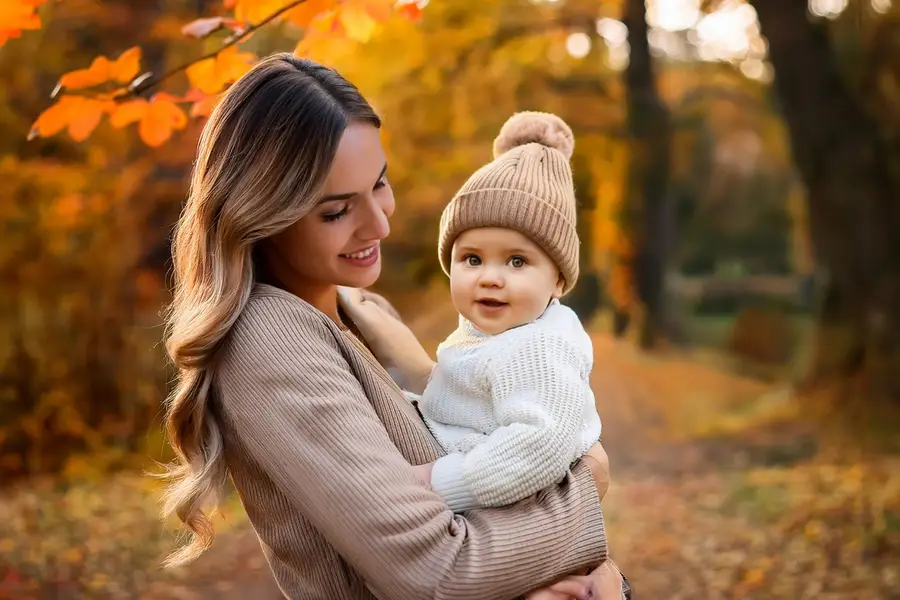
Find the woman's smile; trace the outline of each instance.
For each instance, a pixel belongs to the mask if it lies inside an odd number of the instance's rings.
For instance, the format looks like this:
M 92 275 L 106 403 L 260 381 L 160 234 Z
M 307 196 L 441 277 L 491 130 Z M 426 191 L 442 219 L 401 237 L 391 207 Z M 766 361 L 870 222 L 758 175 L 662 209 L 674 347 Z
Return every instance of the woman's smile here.
M 380 247 L 377 243 L 362 250 L 349 253 L 340 254 L 339 257 L 354 266 L 361 267 L 369 267 L 377 263 L 380 257 Z

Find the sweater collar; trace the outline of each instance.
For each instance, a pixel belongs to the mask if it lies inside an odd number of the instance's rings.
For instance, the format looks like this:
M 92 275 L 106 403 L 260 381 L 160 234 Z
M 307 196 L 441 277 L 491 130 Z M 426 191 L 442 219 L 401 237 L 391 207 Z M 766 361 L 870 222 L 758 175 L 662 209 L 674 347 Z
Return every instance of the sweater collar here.
M 468 335 L 481 338 L 492 337 L 492 335 L 485 333 L 478 329 L 476 325 L 467 319 L 461 314 L 458 315 L 458 326 L 461 331 Z M 548 305 L 548 307 L 534 320 L 519 326 L 519 327 L 533 323 L 544 318 L 550 308 L 561 304 L 559 299 L 553 298 Z

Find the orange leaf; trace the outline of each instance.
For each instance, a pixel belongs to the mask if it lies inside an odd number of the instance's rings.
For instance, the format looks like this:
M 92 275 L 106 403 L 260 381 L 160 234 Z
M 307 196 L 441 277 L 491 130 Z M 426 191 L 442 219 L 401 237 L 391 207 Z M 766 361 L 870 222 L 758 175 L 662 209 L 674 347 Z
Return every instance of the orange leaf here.
M 246 23 L 257 23 L 267 18 L 274 13 L 288 4 L 290 0 L 237 0 L 235 8 L 235 17 L 238 21 Z
M 331 10 L 318 14 L 310 23 L 305 36 L 328 36 L 339 37 L 343 35 L 344 30 L 337 10 Z
M 206 93 L 216 93 L 221 89 L 222 85 L 216 70 L 216 58 L 215 57 L 196 62 L 186 69 L 187 76 L 192 86 Z
M 238 21 L 234 19 L 230 19 L 223 17 L 213 17 L 209 18 L 199 18 L 186 25 L 181 28 L 181 33 L 184 35 L 201 39 L 206 37 L 214 32 L 226 27 L 233 29 L 238 26 Z
M 63 96 L 58 102 L 43 112 L 38 118 L 34 124 L 28 138 L 53 136 L 66 127 L 71 138 L 76 141 L 83 141 L 88 138 L 99 123 L 104 113 L 108 112 L 114 108 L 114 102 L 107 100 L 100 100 L 78 96 Z
M 307 35 L 299 42 L 294 51 L 294 55 L 308 57 L 316 61 L 329 66 L 336 66 L 340 60 L 358 49 L 358 43 L 346 37 L 319 35 Z
M 422 16 L 422 10 L 417 2 L 413 0 L 400 5 L 396 9 L 399 15 L 413 21 L 419 21 Z
M 68 125 L 70 117 L 70 113 L 77 109 L 80 105 L 82 98 L 75 96 L 63 96 L 59 101 L 52 105 L 41 113 L 33 125 L 29 138 L 32 139 L 37 136 L 44 137 L 49 137 L 56 134 Z
M 187 69 L 187 76 L 192 86 L 207 94 L 217 94 L 225 85 L 234 82 L 247 71 L 256 57 L 251 53 L 239 53 L 236 46 L 232 46 L 222 51 L 215 57 L 198 62 Z
M 192 104 L 189 115 L 192 117 L 208 117 L 221 98 L 221 95 L 211 95 L 196 101 Z
M 334 8 L 335 0 L 307 0 L 305 2 L 287 12 L 285 16 L 290 23 L 302 28 L 306 28 L 315 17 Z
M 68 89 L 80 89 L 94 86 L 108 81 L 111 77 L 110 69 L 111 65 L 110 61 L 104 56 L 97 56 L 92 62 L 89 68 L 85 69 L 80 69 L 64 74 L 59 81 L 60 85 Z
M 73 140 L 80 142 L 87 139 L 100 122 L 102 116 L 112 108 L 111 103 L 87 98 L 83 98 L 82 106 L 76 111 L 71 116 L 68 129 L 68 133 Z
M 141 50 L 139 47 L 132 47 L 121 54 L 110 67 L 111 77 L 122 83 L 128 83 L 137 75 L 140 68 Z
M 126 126 L 131 123 L 139 121 L 144 117 L 147 112 L 149 104 L 146 100 L 141 98 L 120 104 L 116 108 L 111 115 L 110 122 L 115 128 L 121 128 Z
M 241 53 L 236 46 L 232 46 L 219 53 L 216 64 L 219 76 L 223 85 L 234 82 L 246 73 L 251 67 L 256 58 L 255 54 L 249 53 Z
M 188 91 L 180 100 L 186 102 L 197 102 L 202 100 L 208 97 L 207 94 L 195 88 Z
M 36 30 L 41 28 L 41 20 L 36 13 L 37 6 L 45 0 L 3 0 L 0 4 L 0 47 L 4 44 L 7 39 L 19 37 L 22 30 Z
M 367 42 L 371 37 L 377 26 L 376 22 L 367 11 L 365 0 L 348 0 L 340 6 L 339 13 L 340 21 L 344 28 L 349 38 L 362 42 Z
M 375 21 L 380 23 L 389 20 L 392 14 L 394 6 L 394 0 L 365 0 L 365 7 L 367 12 Z
M 170 103 L 176 103 L 182 102 L 186 100 L 185 98 L 178 97 L 166 92 L 162 91 L 154 94 L 152 98 L 151 97 L 151 102 L 158 102 L 162 101 Z
M 139 134 L 141 138 L 148 146 L 157 147 L 161 145 L 170 138 L 174 129 L 183 129 L 187 123 L 187 118 L 182 109 L 175 104 L 167 97 L 157 94 L 151 100 L 147 110 L 139 125 Z
M 89 68 L 76 70 L 65 74 L 59 79 L 59 85 L 70 90 L 92 87 L 113 80 L 123 83 L 129 82 L 137 75 L 140 66 L 141 52 L 140 47 L 132 47 L 124 52 L 113 62 L 104 56 L 95 57 Z

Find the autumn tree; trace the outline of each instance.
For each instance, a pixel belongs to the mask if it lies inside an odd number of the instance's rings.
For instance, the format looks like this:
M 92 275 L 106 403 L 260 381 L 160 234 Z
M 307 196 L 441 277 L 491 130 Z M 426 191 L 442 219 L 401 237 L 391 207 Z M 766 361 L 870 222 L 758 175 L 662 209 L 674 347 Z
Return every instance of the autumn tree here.
M 843 399 L 860 398 L 867 402 L 887 398 L 896 403 L 900 397 L 900 321 L 900 218 L 897 173 L 892 171 L 897 138 L 885 137 L 884 131 L 840 67 L 826 21 L 810 21 L 806 0 L 751 0 L 760 20 L 762 33 L 769 40 L 769 54 L 776 73 L 775 86 L 788 127 L 795 162 L 805 185 L 815 257 L 826 276 L 814 359 L 808 383 L 819 384 L 838 379 L 844 387 L 841 392 Z M 848 17 L 856 26 L 867 6 L 852 3 Z M 885 32 L 897 39 L 895 19 L 879 19 Z M 886 60 L 883 44 L 869 51 L 877 65 Z M 883 72 L 884 82 L 897 81 L 896 71 Z
M 29 137 L 50 137 L 64 130 L 76 141 L 86 140 L 105 117 L 116 129 L 136 123 L 142 141 L 155 148 L 168 140 L 174 130 L 184 129 L 188 117 L 183 107 L 188 105 L 190 116 L 206 116 L 215 104 L 218 93 L 248 70 L 258 57 L 246 49 L 255 33 L 267 25 L 280 24 L 294 28 L 299 39 L 295 51 L 301 55 L 313 53 L 317 47 L 342 37 L 354 41 L 367 41 L 380 25 L 396 14 L 415 19 L 419 16 L 419 6 L 413 1 L 396 4 L 391 0 L 228 0 L 210 10 L 215 14 L 184 23 L 180 31 L 185 36 L 213 42 L 209 51 L 171 67 L 155 70 L 142 69 L 143 50 L 137 45 L 124 50 L 114 58 L 102 55 L 94 58 L 89 66 L 63 74 L 50 96 L 57 101 L 41 113 L 32 128 Z M 0 44 L 24 31 L 41 28 L 40 8 L 47 0 L 9 0 L 0 14 Z M 180 94 L 158 89 L 183 73 L 188 85 Z
M 166 301 L 168 235 L 184 197 L 196 136 L 219 91 L 243 73 L 267 47 L 303 44 L 312 49 L 341 37 L 351 43 L 373 34 L 383 19 L 417 17 L 415 4 L 390 17 L 385 2 L 233 3 L 228 8 L 218 1 L 174 0 L 140 4 L 118 0 L 103 3 L 5 2 L 0 7 L 0 74 L 4 83 L 0 99 L 0 219 L 0 278 L 7 293 L 0 296 L 0 460 L 0 479 L 22 474 L 62 470 L 72 475 L 125 465 L 130 453 L 159 455 L 163 443 L 153 425 L 169 379 L 161 347 L 160 308 Z M 295 22 L 307 19 L 308 28 L 330 26 L 305 35 Z M 216 13 L 198 18 L 198 9 Z M 315 14 L 295 12 L 302 5 Z
M 639 339 L 642 347 L 652 347 L 664 331 L 664 282 L 669 246 L 669 212 L 666 207 L 669 190 L 671 131 L 669 110 L 658 93 L 654 67 L 649 46 L 645 0 L 626 0 L 623 12 L 623 21 L 627 27 L 630 46 L 629 61 L 625 74 L 631 154 L 626 209 L 626 222 L 633 230 L 632 237 L 635 247 L 632 259 L 637 292 L 644 310 Z

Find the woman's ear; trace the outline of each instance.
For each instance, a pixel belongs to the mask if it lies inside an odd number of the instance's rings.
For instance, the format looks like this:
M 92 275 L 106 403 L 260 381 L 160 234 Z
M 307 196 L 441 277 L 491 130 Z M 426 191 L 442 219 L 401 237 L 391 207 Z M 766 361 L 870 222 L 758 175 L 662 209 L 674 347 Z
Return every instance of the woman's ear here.
M 553 299 L 557 299 L 561 298 L 562 294 L 565 284 L 565 279 L 561 273 L 560 273 L 555 289 L 552 295 Z

